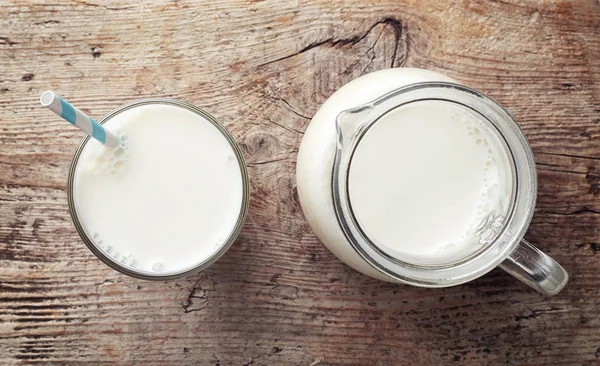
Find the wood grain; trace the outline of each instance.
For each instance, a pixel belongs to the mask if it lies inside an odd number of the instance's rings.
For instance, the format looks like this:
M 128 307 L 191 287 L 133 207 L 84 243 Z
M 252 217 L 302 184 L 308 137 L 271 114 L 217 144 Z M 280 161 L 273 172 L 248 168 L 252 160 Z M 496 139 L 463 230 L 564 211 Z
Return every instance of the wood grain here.
M 0 364 L 40 363 L 73 364 L 77 363 L 250 365 L 531 364 L 600 364 L 600 104 L 600 8 L 597 1 L 499 1 L 295 0 L 134 2 L 89 0 L 53 1 L 2 0 L 0 8 Z M 529 138 L 538 163 L 539 193 L 536 213 L 527 238 L 556 258 L 571 273 L 571 281 L 558 297 L 543 298 L 498 269 L 470 284 L 446 289 L 423 289 L 377 282 L 345 267 L 317 241 L 302 215 L 295 188 L 295 160 L 303 132 L 320 104 L 340 86 L 366 72 L 402 65 L 438 70 L 495 98 L 512 112 Z M 65 191 L 68 166 L 81 134 L 38 105 L 39 94 L 45 89 L 54 89 L 92 116 L 100 116 L 126 102 L 143 97 L 174 97 L 199 105 L 220 119 L 242 144 L 252 180 L 251 212 L 240 239 L 222 259 L 204 273 L 179 281 L 152 283 L 124 277 L 98 261 L 80 241 L 69 217 Z

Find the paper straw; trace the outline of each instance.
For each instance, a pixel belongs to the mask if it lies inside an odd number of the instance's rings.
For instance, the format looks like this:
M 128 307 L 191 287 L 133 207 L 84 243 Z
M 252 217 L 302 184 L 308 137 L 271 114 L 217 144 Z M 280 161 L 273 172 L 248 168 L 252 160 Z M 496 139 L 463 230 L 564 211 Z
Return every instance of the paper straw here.
M 56 93 L 52 91 L 45 91 L 40 98 L 40 103 L 75 126 L 79 128 L 103 144 L 108 147 L 118 147 L 121 143 L 121 139 L 116 134 L 100 124 L 96 121 L 63 99 Z

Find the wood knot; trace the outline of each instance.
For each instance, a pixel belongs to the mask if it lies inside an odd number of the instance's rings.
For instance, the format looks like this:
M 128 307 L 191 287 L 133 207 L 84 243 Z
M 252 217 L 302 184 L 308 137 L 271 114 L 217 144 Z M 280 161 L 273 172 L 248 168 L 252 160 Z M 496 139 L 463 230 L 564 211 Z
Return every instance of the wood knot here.
M 93 58 L 97 58 L 101 56 L 103 48 L 98 46 L 90 47 Z
M 272 135 L 261 133 L 253 133 L 248 135 L 244 141 L 240 143 L 241 147 L 248 156 L 258 158 L 264 158 L 271 157 L 275 144 L 275 139 Z
M 36 74 L 30 73 L 26 73 L 28 74 L 23 75 L 21 79 L 23 81 L 30 81 L 34 79 L 35 75 Z
M 588 193 L 597 196 L 600 194 L 600 173 L 596 171 L 597 170 L 593 167 L 589 167 L 586 176 L 586 180 L 587 182 L 590 186 Z

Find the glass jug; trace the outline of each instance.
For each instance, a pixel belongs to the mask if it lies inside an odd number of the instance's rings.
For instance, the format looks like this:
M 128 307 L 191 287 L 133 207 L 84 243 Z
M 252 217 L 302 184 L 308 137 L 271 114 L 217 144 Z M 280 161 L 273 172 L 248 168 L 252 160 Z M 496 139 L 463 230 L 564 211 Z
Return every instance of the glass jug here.
M 424 287 L 447 287 L 467 282 L 483 275 L 498 266 L 535 289 L 547 295 L 554 295 L 560 291 L 567 281 L 569 275 L 558 263 L 523 239 L 534 211 L 537 188 L 535 165 L 530 147 L 523 133 L 509 114 L 498 104 L 476 91 L 463 86 L 448 77 L 430 71 L 417 69 L 389 69 L 366 75 L 344 86 L 327 101 L 315 116 L 305 135 L 299 154 L 297 171 L 299 199 L 306 217 L 319 239 L 339 258 L 352 267 L 368 275 L 382 280 Z M 374 175 L 368 166 L 380 163 L 367 160 L 360 163 L 361 149 L 368 144 L 370 134 L 403 109 L 419 106 L 425 111 L 435 109 L 439 104 L 454 109 L 463 116 L 470 116 L 476 123 L 475 131 L 486 135 L 485 141 L 490 143 L 489 149 L 504 161 L 500 167 L 500 186 L 507 187 L 502 201 L 484 214 L 473 230 L 464 235 L 453 254 L 433 261 L 418 255 L 409 256 L 391 249 L 396 236 L 388 236 L 382 241 L 381 225 L 373 225 L 368 216 L 360 213 L 365 201 L 382 201 L 382 196 L 373 191 L 361 202 L 353 191 L 360 176 L 352 173 L 352 169 L 369 171 L 365 179 L 374 187 L 385 177 Z M 403 228 L 397 216 L 389 220 L 402 230 L 411 231 L 409 227 Z M 435 233 L 436 227 L 425 227 L 428 218 L 422 217 L 423 227 Z M 386 152 L 385 146 L 372 145 L 376 152 Z M 399 160 L 398 165 L 402 165 L 402 160 L 392 156 L 387 164 Z M 423 245 L 416 242 L 407 244 L 408 248 Z M 393 217 L 398 211 L 397 206 L 390 209 Z M 387 207 L 382 203 L 372 207 Z

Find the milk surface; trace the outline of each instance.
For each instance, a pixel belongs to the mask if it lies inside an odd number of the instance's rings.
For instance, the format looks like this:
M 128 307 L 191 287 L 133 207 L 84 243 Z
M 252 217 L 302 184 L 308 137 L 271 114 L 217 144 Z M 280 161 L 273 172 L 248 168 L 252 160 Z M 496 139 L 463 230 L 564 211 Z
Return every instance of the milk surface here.
M 232 233 L 242 210 L 243 192 L 242 174 L 234 150 L 221 132 L 208 121 L 193 112 L 177 106 L 154 104 L 134 107 L 115 116 L 106 122 L 105 126 L 118 133 L 124 140 L 123 148 L 114 149 L 107 148 L 91 138 L 86 145 L 76 167 L 74 181 L 74 199 L 78 217 L 85 231 L 97 247 L 115 262 L 141 273 L 149 275 L 165 275 L 181 273 L 208 259 L 224 245 Z
M 355 216 L 363 231 L 375 245 L 394 258 L 415 264 L 430 265 L 442 265 L 462 259 L 479 249 L 496 235 L 506 219 L 505 215 L 511 201 L 512 184 L 509 159 L 500 141 L 478 117 L 459 105 L 440 101 L 424 101 L 397 108 L 375 123 L 366 133 L 358 145 L 351 162 L 348 185 L 350 202 Z

